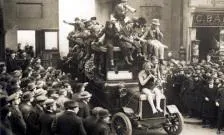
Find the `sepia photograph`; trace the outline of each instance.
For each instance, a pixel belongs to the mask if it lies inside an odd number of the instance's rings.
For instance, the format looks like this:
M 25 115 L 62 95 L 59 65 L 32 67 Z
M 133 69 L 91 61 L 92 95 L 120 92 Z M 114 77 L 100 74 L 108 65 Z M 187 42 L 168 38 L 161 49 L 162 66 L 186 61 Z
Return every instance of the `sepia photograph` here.
M 0 0 L 0 118 L 0 135 L 224 135 L 224 0 Z

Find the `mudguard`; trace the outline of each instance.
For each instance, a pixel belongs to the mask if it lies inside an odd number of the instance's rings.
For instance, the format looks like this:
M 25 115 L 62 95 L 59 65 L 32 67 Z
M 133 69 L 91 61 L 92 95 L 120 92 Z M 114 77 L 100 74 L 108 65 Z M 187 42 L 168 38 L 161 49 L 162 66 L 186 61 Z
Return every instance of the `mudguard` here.
M 168 113 L 172 114 L 176 113 L 180 113 L 178 107 L 177 109 L 176 105 L 167 105 L 167 108 L 166 106 Z

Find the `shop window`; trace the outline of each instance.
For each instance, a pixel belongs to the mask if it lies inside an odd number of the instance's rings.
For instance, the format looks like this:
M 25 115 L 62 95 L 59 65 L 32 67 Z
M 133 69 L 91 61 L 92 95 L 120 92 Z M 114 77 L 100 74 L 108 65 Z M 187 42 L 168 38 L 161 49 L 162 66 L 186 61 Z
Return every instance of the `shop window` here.
M 35 51 L 35 45 L 36 41 L 35 32 L 34 30 L 18 30 L 17 33 L 17 43 L 20 43 L 21 44 L 21 48 L 24 49 L 26 45 L 27 46 L 28 45 L 33 47 L 34 53 Z
M 45 50 L 58 50 L 58 32 L 45 32 Z

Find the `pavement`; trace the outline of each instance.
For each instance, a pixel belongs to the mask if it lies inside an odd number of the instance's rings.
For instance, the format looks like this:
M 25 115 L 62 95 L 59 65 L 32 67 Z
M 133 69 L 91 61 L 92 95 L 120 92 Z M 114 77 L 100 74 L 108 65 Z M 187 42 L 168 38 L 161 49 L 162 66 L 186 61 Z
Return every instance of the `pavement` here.
M 216 135 L 216 129 L 204 128 L 202 128 L 201 122 L 202 122 L 201 120 L 193 118 L 184 118 L 184 127 L 182 133 L 179 135 Z M 133 131 L 133 135 L 167 135 L 167 134 L 162 128 L 158 128 L 156 129 L 149 129 L 139 130 L 135 130 Z M 224 130 L 223 132 L 219 135 L 224 135 Z

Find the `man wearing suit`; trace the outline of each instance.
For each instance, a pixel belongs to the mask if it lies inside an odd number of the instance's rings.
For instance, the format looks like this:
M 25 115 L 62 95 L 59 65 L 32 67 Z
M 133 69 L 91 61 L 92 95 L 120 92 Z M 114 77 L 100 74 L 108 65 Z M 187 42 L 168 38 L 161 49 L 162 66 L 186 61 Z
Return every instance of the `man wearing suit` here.
M 51 125 L 56 115 L 55 114 L 56 108 L 56 104 L 54 99 L 47 99 L 45 102 L 45 111 L 41 114 L 40 115 L 39 119 L 40 127 L 40 131 L 41 129 L 40 135 L 54 135 L 54 134 L 51 129 Z
M 61 135 L 87 135 L 87 134 L 84 128 L 82 119 L 81 118 L 77 116 L 77 114 L 79 110 L 79 106 L 77 102 L 71 101 L 66 101 L 64 105 L 66 110 L 65 112 L 64 112 L 53 121 L 52 125 L 52 129 L 56 134 Z
M 84 119 L 89 116 L 90 116 L 90 109 L 89 104 L 88 104 L 92 96 L 92 94 L 88 93 L 90 92 L 84 91 L 82 92 L 81 92 L 78 98 L 79 98 L 79 109 L 78 116 Z
M 222 126 L 223 126 L 224 111 L 224 84 L 223 86 L 224 82 L 222 80 L 222 85 L 218 90 L 217 94 L 216 103 L 215 103 L 218 108 L 218 112 L 217 127 L 217 134 L 220 134 Z
M 12 50 L 10 55 L 9 58 L 8 56 L 6 60 L 7 72 L 10 73 L 20 68 L 19 67 L 17 64 L 17 63 L 15 59 L 15 55 L 16 57 L 15 51 Z

